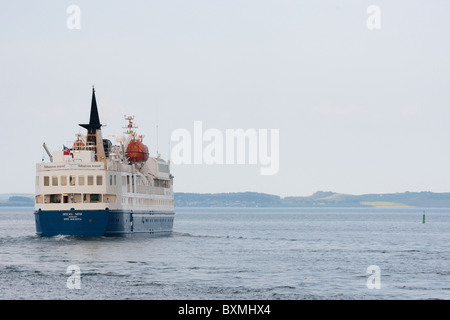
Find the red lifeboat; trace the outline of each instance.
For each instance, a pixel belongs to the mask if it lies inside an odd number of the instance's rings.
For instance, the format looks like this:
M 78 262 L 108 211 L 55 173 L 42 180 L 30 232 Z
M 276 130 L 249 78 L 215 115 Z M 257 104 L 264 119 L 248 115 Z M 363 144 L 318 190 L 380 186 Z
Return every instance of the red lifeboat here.
M 144 162 L 148 160 L 149 156 L 148 146 L 144 145 L 140 140 L 133 140 L 131 141 L 130 141 L 127 147 L 126 154 L 127 160 L 134 163 L 137 162 Z

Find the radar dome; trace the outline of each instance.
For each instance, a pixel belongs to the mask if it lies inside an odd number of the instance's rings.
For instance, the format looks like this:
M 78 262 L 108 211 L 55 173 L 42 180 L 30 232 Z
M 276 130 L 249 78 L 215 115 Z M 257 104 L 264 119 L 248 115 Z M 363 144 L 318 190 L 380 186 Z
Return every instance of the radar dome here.
M 120 143 L 124 143 L 125 141 L 125 136 L 120 134 L 121 135 L 119 135 L 116 137 L 116 141 Z

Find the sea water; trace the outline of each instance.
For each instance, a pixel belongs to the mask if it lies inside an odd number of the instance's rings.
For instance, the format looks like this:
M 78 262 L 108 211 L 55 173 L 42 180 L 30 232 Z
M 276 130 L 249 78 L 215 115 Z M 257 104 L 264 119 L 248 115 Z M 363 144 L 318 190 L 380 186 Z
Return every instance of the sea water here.
M 450 299 L 450 209 L 426 209 L 426 223 L 423 223 L 423 209 L 407 208 L 176 208 L 173 235 L 160 237 L 101 238 L 86 238 L 58 236 L 48 238 L 35 235 L 33 208 L 0 208 L 0 299 L 160 299 L 171 300 L 192 299 L 209 300 L 262 299 L 266 300 L 333 299 Z

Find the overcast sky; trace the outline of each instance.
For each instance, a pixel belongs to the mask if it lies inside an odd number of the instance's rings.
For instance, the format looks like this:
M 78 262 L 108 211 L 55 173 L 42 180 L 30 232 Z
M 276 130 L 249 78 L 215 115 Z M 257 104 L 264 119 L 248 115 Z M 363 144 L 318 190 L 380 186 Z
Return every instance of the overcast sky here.
M 72 145 L 76 133 L 86 131 L 77 125 L 88 122 L 92 85 L 95 87 L 104 137 L 120 134 L 125 123 L 123 114 L 133 115 L 153 155 L 159 150 L 164 158 L 169 158 L 171 132 L 182 127 L 193 132 L 194 121 L 202 121 L 203 129 L 279 129 L 279 169 L 276 175 L 260 175 L 260 165 L 172 165 L 175 192 L 265 192 L 282 196 L 309 195 L 318 190 L 355 194 L 415 191 L 450 192 L 450 1 L 380 0 L 300 0 L 260 0 L 106 1 L 2 1 L 0 13 L 0 103 L 2 115 L 0 154 L 0 193 L 34 193 L 35 164 L 43 160 L 43 141 L 53 150 Z M 66 21 L 72 17 L 66 10 L 71 4 L 80 7 L 79 29 L 69 29 Z M 370 5 L 378 5 L 380 29 L 369 30 L 367 20 L 373 16 L 366 11 Z

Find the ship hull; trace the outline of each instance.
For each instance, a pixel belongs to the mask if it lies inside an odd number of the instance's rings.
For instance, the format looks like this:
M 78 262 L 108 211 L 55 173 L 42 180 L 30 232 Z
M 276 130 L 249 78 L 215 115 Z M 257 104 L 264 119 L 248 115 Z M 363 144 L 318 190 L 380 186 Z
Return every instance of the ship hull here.
M 107 236 L 125 237 L 135 235 L 166 235 L 172 233 L 173 225 L 174 212 L 165 212 L 143 211 L 138 212 L 119 210 L 75 210 L 49 211 L 39 210 L 34 212 L 36 225 L 36 235 L 49 237 L 59 235 L 96 237 Z

